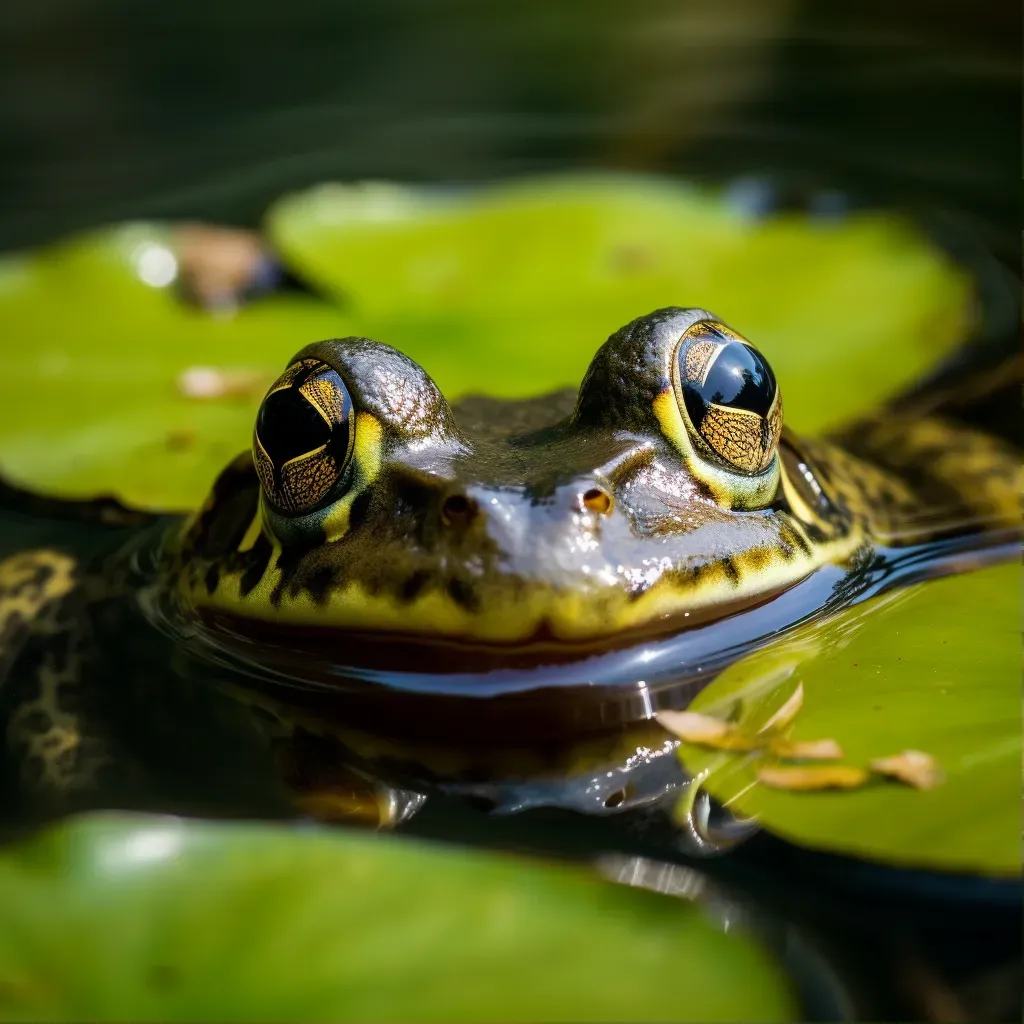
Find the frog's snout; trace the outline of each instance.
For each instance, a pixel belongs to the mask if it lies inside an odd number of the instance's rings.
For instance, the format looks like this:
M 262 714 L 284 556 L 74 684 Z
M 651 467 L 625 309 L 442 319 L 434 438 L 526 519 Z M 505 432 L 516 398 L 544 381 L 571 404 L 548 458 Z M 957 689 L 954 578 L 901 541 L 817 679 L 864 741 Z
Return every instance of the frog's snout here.
M 560 510 L 575 519 L 592 520 L 595 525 L 598 519 L 612 513 L 615 502 L 611 488 L 604 480 L 582 480 L 571 487 L 560 487 L 552 494 L 547 496 L 520 494 L 518 503 L 524 501 L 528 505 L 543 505 L 557 514 Z M 509 504 L 506 495 L 498 496 L 478 489 L 453 488 L 443 492 L 437 505 L 439 520 L 443 526 L 456 530 L 465 529 L 483 513 L 485 519 L 495 515 L 507 520 L 509 516 Z
M 516 576 L 520 580 L 574 587 L 582 576 L 606 564 L 606 543 L 616 543 L 630 532 L 629 520 L 616 500 L 609 483 L 589 474 L 550 483 L 537 482 L 516 486 L 456 485 L 440 496 L 433 516 L 441 535 L 436 536 L 437 551 L 473 575 L 485 564 L 491 573 Z

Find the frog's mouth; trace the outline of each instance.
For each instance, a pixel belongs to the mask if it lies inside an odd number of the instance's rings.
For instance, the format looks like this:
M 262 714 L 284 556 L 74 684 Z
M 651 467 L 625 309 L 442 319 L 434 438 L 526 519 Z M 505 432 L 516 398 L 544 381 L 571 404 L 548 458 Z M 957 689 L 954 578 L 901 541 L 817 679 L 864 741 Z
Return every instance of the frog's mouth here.
M 543 620 L 528 637 L 505 640 L 467 635 L 332 626 L 258 620 L 219 611 L 202 610 L 200 614 L 207 627 L 232 644 L 259 650 L 261 660 L 280 658 L 306 662 L 309 667 L 324 665 L 358 671 L 449 677 L 489 675 L 506 671 L 529 672 L 546 667 L 577 666 L 609 652 L 656 646 L 672 636 L 697 631 L 748 612 L 780 596 L 789 586 L 782 586 L 708 607 L 661 617 L 655 621 L 596 636 L 567 639 Z
M 830 565 L 794 585 L 702 612 L 596 640 L 568 643 L 540 630 L 527 642 L 497 644 L 458 638 L 352 631 L 262 622 L 204 609 L 188 646 L 202 660 L 229 670 L 231 684 L 272 692 L 275 698 L 314 717 L 403 736 L 465 741 L 467 728 L 496 741 L 550 738 L 613 728 L 653 716 L 657 711 L 682 707 L 725 666 L 826 607 L 843 570 Z

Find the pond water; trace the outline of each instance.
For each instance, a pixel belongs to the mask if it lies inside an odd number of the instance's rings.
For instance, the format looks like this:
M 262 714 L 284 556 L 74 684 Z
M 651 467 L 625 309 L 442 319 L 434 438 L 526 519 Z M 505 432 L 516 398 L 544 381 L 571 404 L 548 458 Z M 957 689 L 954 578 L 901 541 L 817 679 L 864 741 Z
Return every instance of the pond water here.
M 143 9 L 124 0 L 54 1 L 0 13 L 0 28 L 13 45 L 0 88 L 0 132 L 5 141 L 0 250 L 28 250 L 81 231 L 135 219 L 256 225 L 280 195 L 327 180 L 417 183 L 445 190 L 544 172 L 625 172 L 718 183 L 754 218 L 792 209 L 841 223 L 850 209 L 893 209 L 943 236 L 969 237 L 971 248 L 1017 274 L 1018 15 L 1001 4 L 909 5 L 741 2 L 730 17 L 712 3 L 613 3 L 379 4 L 187 2 Z M 422 804 L 399 787 L 387 808 L 407 836 L 598 865 L 603 876 L 701 906 L 719 935 L 738 932 L 773 952 L 796 1002 L 780 1001 L 764 1014 L 815 1019 L 1019 1019 L 1020 891 L 1005 808 L 1019 789 L 1019 695 L 1014 684 L 978 698 L 978 687 L 1016 672 L 1018 604 L 1007 565 L 968 574 L 964 587 L 885 594 L 889 565 L 875 565 L 860 580 L 885 607 L 879 616 L 850 616 L 794 637 L 706 690 L 706 707 L 776 708 L 802 678 L 809 739 L 835 734 L 859 713 L 857 702 L 821 708 L 820 693 L 866 691 L 888 714 L 935 724 L 924 736 L 950 769 L 947 788 L 926 813 L 907 801 L 874 805 L 869 792 L 811 810 L 749 798 L 744 765 L 720 764 L 709 802 L 686 814 L 652 813 L 619 784 L 594 788 L 595 770 L 580 768 L 572 800 L 539 786 L 443 788 Z M 22 302 L 8 276 L 0 330 L 30 341 L 0 356 L 7 377 L 22 381 L 50 351 L 42 329 L 71 331 L 98 307 L 112 323 L 85 327 L 102 340 L 52 349 L 68 364 L 54 379 L 78 375 L 96 391 L 82 406 L 97 427 L 82 441 L 70 405 L 41 426 L 34 399 L 12 383 L 0 439 L 0 466 L 35 484 L 85 497 L 98 480 L 133 503 L 197 505 L 215 468 L 235 454 L 238 423 L 251 422 L 250 408 L 204 411 L 160 424 L 160 437 L 226 434 L 205 448 L 186 439 L 178 456 L 139 445 L 127 456 L 114 435 L 153 429 L 140 407 L 112 425 L 104 420 L 120 358 L 146 365 L 148 344 L 181 345 L 185 363 L 202 363 L 212 344 L 251 345 L 249 366 L 277 365 L 323 331 L 330 318 L 312 305 L 268 307 L 263 322 L 237 317 L 237 338 L 219 339 L 188 310 L 172 321 L 128 293 L 102 261 L 121 241 L 60 251 L 39 273 L 41 291 Z M 464 387 L 476 320 L 446 336 L 454 321 L 413 306 L 395 315 L 387 284 L 377 284 L 384 307 L 370 325 Z M 150 811 L 192 809 L 222 817 L 287 814 L 248 780 L 230 790 L 261 753 L 245 751 L 224 783 L 238 805 L 155 799 Z M 0 936 L 0 1009 L 62 1013 L 6 979 L 36 970 L 13 956 L 15 930 Z M 799 382 L 802 350 L 795 345 L 790 376 L 801 422 L 829 426 L 830 402 L 814 395 L 825 357 Z M 37 518 L 14 510 L 6 516 L 0 556 L 43 541 Z M 684 777 L 673 746 L 639 788 L 672 792 Z M 88 837 L 74 866 L 38 895 L 40 909 L 110 840 Z M 559 385 L 578 379 L 569 343 L 544 370 Z M 63 1012 L 103 1016 L 124 994 L 91 1004 L 68 998 Z M 380 792 L 363 796 L 354 782 L 348 811 L 379 813 Z M 707 1018 L 752 1012 L 742 1004 L 717 1003 L 703 992 Z M 532 388 L 532 373 L 509 357 L 508 389 Z M 198 779 L 210 767 L 224 760 L 218 751 L 183 759 Z M 934 345 L 947 349 L 948 310 L 936 305 Z M 508 354 L 526 320 L 495 336 L 495 350 Z M 500 955 L 535 976 L 544 972 L 514 948 Z M 909 380 L 927 361 L 916 350 L 898 370 Z M 20 886 L 13 858 L 0 868 L 0 885 Z M 917 679 L 953 692 L 942 708 Z M 602 814 L 581 814 L 590 792 L 599 790 Z M 291 234 L 298 218 L 271 228 L 301 251 Z M 754 294 L 759 283 L 741 279 L 718 285 Z M 687 772 L 704 770 L 706 754 L 690 751 Z M 19 902 L 26 929 L 44 912 Z M 151 403 L 169 416 L 185 416 L 163 396 Z M 779 305 L 802 304 L 798 281 Z M 762 832 L 741 827 L 747 813 L 762 819 Z M 951 663 L 974 688 L 963 698 Z M 329 1000 L 305 1012 L 337 1016 Z M 386 868 L 406 881 L 422 868 Z M 556 316 L 577 318 L 570 296 Z M 961 842 L 945 843 L 943 828 L 964 834 Z M 32 311 L 60 305 L 51 322 Z M 952 656 L 931 649 L 950 640 Z M 544 1012 L 528 1000 L 521 1013 Z

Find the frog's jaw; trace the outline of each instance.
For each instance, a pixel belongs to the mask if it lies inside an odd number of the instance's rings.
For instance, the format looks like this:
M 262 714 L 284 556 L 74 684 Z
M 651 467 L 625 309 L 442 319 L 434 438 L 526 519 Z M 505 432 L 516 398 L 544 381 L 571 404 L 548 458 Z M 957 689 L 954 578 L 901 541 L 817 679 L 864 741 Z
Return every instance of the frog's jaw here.
M 366 634 L 399 635 L 480 644 L 533 646 L 541 641 L 559 644 L 614 643 L 615 635 L 676 630 L 734 613 L 744 606 L 763 601 L 800 581 L 829 559 L 822 557 L 833 550 L 837 560 L 852 555 L 857 546 L 849 539 L 810 556 L 798 553 L 785 560 L 764 548 L 692 568 L 660 570 L 659 578 L 635 598 L 618 585 L 568 590 L 519 581 L 513 592 L 496 585 L 469 590 L 455 578 L 443 589 L 430 589 L 413 597 L 371 592 L 358 580 L 334 589 L 326 601 L 299 579 L 288 580 L 288 571 L 269 566 L 256 587 L 244 594 L 241 574 L 224 574 L 211 594 L 202 579 L 182 579 L 179 593 L 186 606 L 202 616 L 283 627 L 293 634 L 305 628 L 321 633 L 325 630 Z M 276 562 L 281 552 L 270 549 L 270 563 Z
M 692 492 L 653 500 L 653 488 L 620 489 L 620 499 L 607 511 L 593 512 L 579 502 L 588 480 L 569 481 L 540 500 L 509 488 L 467 488 L 464 492 L 476 511 L 469 525 L 430 528 L 421 520 L 399 527 L 357 530 L 303 551 L 285 547 L 263 528 L 257 486 L 242 498 L 236 478 L 229 507 L 214 500 L 187 527 L 179 549 L 178 596 L 186 613 L 219 622 L 253 623 L 262 635 L 276 627 L 292 636 L 329 633 L 408 637 L 506 648 L 545 645 L 609 645 L 641 633 L 661 633 L 722 617 L 781 592 L 825 564 L 848 559 L 865 540 L 861 529 L 849 523 L 825 536 L 784 511 L 731 512 Z M 656 478 L 663 470 L 654 459 L 642 471 Z

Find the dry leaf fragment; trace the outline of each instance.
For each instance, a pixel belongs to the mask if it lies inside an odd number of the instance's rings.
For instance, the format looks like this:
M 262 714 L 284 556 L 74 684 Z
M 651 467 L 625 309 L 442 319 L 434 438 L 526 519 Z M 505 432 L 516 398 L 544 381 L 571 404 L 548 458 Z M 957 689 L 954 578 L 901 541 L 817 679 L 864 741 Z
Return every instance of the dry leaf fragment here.
M 867 782 L 870 776 L 866 770 L 858 767 L 846 765 L 816 765 L 814 766 L 784 766 L 760 768 L 757 773 L 758 780 L 765 785 L 773 788 L 797 791 L 811 791 L 829 789 L 846 789 L 857 788 Z
M 891 756 L 875 759 L 869 762 L 869 767 L 875 772 L 908 784 L 918 789 L 927 790 L 933 788 L 942 781 L 942 771 L 932 756 L 922 751 L 907 750 Z
M 717 750 L 745 752 L 756 750 L 763 745 L 759 739 L 732 726 L 725 734 L 718 738 L 700 741 L 701 745 Z
M 802 683 L 798 683 L 793 693 L 785 702 L 764 724 L 759 731 L 763 733 L 770 731 L 780 731 L 792 722 L 802 706 L 804 696 Z
M 709 738 L 717 738 L 727 733 L 731 727 L 730 723 L 711 716 L 689 711 L 664 711 L 656 714 L 656 719 L 660 725 L 680 738 L 692 742 L 697 742 Z
M 732 724 L 711 716 L 689 711 L 665 711 L 657 714 L 656 719 L 664 728 L 686 742 L 723 750 L 753 750 L 760 744 L 757 739 L 741 732 Z
M 839 760 L 845 755 L 836 740 L 829 738 L 814 740 L 795 741 L 777 737 L 770 742 L 767 749 L 773 755 L 781 758 L 794 759 L 821 760 Z
M 265 371 L 252 369 L 221 369 L 205 366 L 194 366 L 183 371 L 178 378 L 178 390 L 184 397 L 202 400 L 209 400 L 227 397 L 247 397 L 259 395 L 270 383 L 269 375 Z

